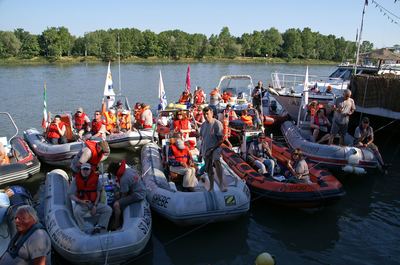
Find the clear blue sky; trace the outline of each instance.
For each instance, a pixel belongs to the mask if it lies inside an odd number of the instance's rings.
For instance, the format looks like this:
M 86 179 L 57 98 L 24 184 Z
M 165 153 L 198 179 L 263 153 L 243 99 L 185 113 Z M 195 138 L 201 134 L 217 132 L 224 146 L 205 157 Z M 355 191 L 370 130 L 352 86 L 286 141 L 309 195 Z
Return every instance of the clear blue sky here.
M 22 28 L 34 34 L 39 34 L 48 27 L 66 26 L 74 36 L 81 36 L 86 32 L 102 29 L 132 27 L 142 30 L 149 29 L 157 33 L 171 29 L 179 29 L 189 33 L 218 34 L 223 26 L 228 26 L 232 35 L 237 36 L 257 30 L 268 29 L 273 26 L 282 32 L 289 28 L 301 28 L 308 27 L 323 34 L 332 34 L 343 37 L 348 40 L 355 40 L 356 31 L 360 26 L 362 8 L 364 0 L 232 0 L 200 0 L 196 1 L 160 0 L 147 0 L 143 1 L 125 0 L 67 0 L 63 1 L 53 0 L 0 0 L 0 30 L 13 30 L 17 28 Z M 377 48 L 400 44 L 400 19 L 396 19 L 399 24 L 391 23 L 370 0 L 365 17 L 363 40 L 370 40 Z M 400 18 L 400 1 L 388 0 L 376 0 L 382 5 Z

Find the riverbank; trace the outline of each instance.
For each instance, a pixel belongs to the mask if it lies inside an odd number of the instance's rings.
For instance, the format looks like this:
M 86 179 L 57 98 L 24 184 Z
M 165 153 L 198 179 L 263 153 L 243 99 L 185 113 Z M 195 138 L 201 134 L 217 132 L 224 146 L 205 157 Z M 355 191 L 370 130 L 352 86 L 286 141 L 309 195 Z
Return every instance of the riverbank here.
M 237 63 L 250 64 L 254 63 L 267 64 L 279 64 L 310 65 L 335 65 L 339 63 L 337 62 L 325 60 L 307 59 L 299 59 L 295 58 L 290 60 L 281 58 L 272 58 L 250 57 L 223 58 L 207 57 L 201 59 L 193 58 L 182 58 L 178 60 L 170 58 L 166 58 L 150 57 L 148 58 L 132 57 L 121 59 L 121 63 Z M 0 65 L 7 66 L 32 65 L 59 64 L 77 64 L 84 63 L 93 64 L 104 63 L 103 59 L 91 56 L 71 56 L 67 57 L 61 57 L 56 59 L 43 57 L 36 57 L 29 59 L 25 59 L 13 57 L 12 58 L 0 59 Z

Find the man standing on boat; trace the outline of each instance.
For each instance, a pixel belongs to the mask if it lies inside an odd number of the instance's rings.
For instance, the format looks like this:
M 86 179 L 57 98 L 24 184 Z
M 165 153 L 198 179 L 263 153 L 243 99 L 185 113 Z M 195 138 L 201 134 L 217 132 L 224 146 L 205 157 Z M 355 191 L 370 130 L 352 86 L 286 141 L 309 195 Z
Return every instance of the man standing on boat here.
M 74 175 L 80 171 L 81 166 L 85 163 L 90 163 L 93 168 L 97 169 L 98 164 L 108 158 L 110 151 L 109 144 L 105 141 L 97 142 L 89 140 L 85 141 L 85 147 L 72 159 L 70 167 Z
M 68 193 L 71 199 L 77 203 L 73 209 L 74 216 L 80 229 L 84 232 L 85 226 L 84 216 L 89 213 L 93 216 L 100 214 L 99 219 L 97 224 L 91 233 L 98 233 L 107 229 L 110 218 L 112 214 L 112 209 L 106 204 L 100 202 L 100 196 L 103 186 L 99 180 L 99 176 L 89 163 L 85 163 L 81 165 L 80 171 L 72 181 Z
M 266 91 L 266 90 L 263 86 L 263 85 L 262 81 L 258 81 L 258 85 L 255 87 L 254 88 L 251 95 L 252 97 L 252 101 L 254 108 L 259 112 L 257 113 L 262 113 L 262 98 L 264 95 Z
M 10 242 L 6 253 L 0 258 L 0 265 L 17 264 L 33 264 L 46 265 L 46 256 L 51 252 L 51 242 L 49 237 L 43 226 L 39 223 L 36 211 L 29 205 L 23 205 L 17 209 L 14 221 L 16 227 L 17 233 Z
M 223 127 L 222 123 L 213 117 L 213 110 L 209 107 L 205 107 L 203 111 L 206 121 L 202 125 L 200 129 L 200 135 L 202 142 L 200 151 L 201 155 L 205 160 L 205 165 L 206 171 L 209 177 L 210 185 L 209 191 L 213 191 L 214 185 L 214 167 L 215 167 L 220 186 L 220 190 L 224 192 L 227 190 L 223 182 L 223 171 L 220 159 L 221 159 L 221 147 L 220 147 L 223 142 Z
M 339 144 L 342 145 L 344 144 L 344 137 L 348 130 L 349 117 L 353 114 L 356 108 L 354 101 L 351 97 L 351 91 L 347 88 L 343 93 L 343 97 L 336 98 L 333 108 L 335 110 L 332 122 L 331 133 L 328 144 L 331 145 L 333 142 L 335 136 L 339 133 L 340 139 Z

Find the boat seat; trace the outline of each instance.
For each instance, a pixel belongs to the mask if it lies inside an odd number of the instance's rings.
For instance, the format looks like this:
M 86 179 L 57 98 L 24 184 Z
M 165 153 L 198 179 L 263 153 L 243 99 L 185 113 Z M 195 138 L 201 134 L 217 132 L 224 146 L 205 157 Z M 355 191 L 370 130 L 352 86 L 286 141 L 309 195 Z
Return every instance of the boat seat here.
M 72 126 L 72 119 L 70 115 L 68 114 L 60 114 L 61 118 L 61 121 L 65 123 L 66 129 L 65 135 L 66 137 L 68 142 L 72 142 L 76 140 L 75 139 Z

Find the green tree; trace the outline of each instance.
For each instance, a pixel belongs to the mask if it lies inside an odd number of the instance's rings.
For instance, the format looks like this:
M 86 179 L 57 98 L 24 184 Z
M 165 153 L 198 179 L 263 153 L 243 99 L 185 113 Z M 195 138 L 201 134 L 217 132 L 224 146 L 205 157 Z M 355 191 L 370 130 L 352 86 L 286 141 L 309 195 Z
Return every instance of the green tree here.
M 56 29 L 59 37 L 59 41 L 61 50 L 61 56 L 70 56 L 71 54 L 72 48 L 74 44 L 75 38 L 70 34 L 68 29 L 65 27 L 60 27 Z
M 223 56 L 224 50 L 219 40 L 218 36 L 212 34 L 209 39 L 210 47 L 210 55 L 215 57 L 219 57 L 219 58 Z
M 298 58 L 302 56 L 303 52 L 301 34 L 300 30 L 292 28 L 285 31 L 282 36 L 284 43 L 283 41 L 282 50 L 283 56 L 289 58 Z
M 15 35 L 13 32 L 5 31 L 0 31 L 0 57 L 4 57 L 5 58 L 15 56 L 18 54 L 21 46 L 21 42 L 19 40 Z
M 245 34 L 242 34 L 240 42 L 241 44 L 242 49 L 241 53 L 244 57 L 252 55 L 251 54 L 250 50 L 251 46 L 251 35 L 247 33 L 243 33 Z
M 306 29 L 305 27 L 301 33 L 302 44 L 303 50 L 303 54 L 304 58 L 308 59 L 311 58 L 315 58 L 315 35 L 311 30 L 311 29 L 307 27 Z
M 44 56 L 53 57 L 61 57 L 62 55 L 63 50 L 63 46 L 62 42 L 58 33 L 58 29 L 55 27 L 51 27 L 42 32 L 39 43 Z
M 264 44 L 262 50 L 262 54 L 264 55 L 269 54 L 267 55 L 273 57 L 278 55 L 281 49 L 282 43 L 283 45 L 283 40 L 282 36 L 279 31 L 275 28 L 274 29 L 273 27 L 268 30 L 262 32 L 264 36 L 264 40 L 263 42 Z
M 253 31 L 252 35 L 251 33 L 250 51 L 249 53 L 253 56 L 256 57 L 258 57 L 262 55 L 262 51 L 264 40 L 263 36 L 264 37 L 262 33 L 258 31 Z
M 145 58 L 158 55 L 158 50 L 159 50 L 157 42 L 157 34 L 149 30 L 147 30 L 142 33 L 143 37 L 143 41 L 141 45 L 140 53 L 140 57 L 141 56 Z
M 360 53 L 364 53 L 369 52 L 373 50 L 373 45 L 374 47 L 373 43 L 370 42 L 366 40 L 364 41 L 363 41 L 360 47 Z
M 21 43 L 20 51 L 19 52 L 19 56 L 25 58 L 31 58 L 39 55 L 40 51 L 39 43 L 38 41 L 38 37 L 35 35 L 30 34 L 29 32 L 24 30 L 20 28 L 19 28 L 15 30 L 14 29 L 14 33 Z

